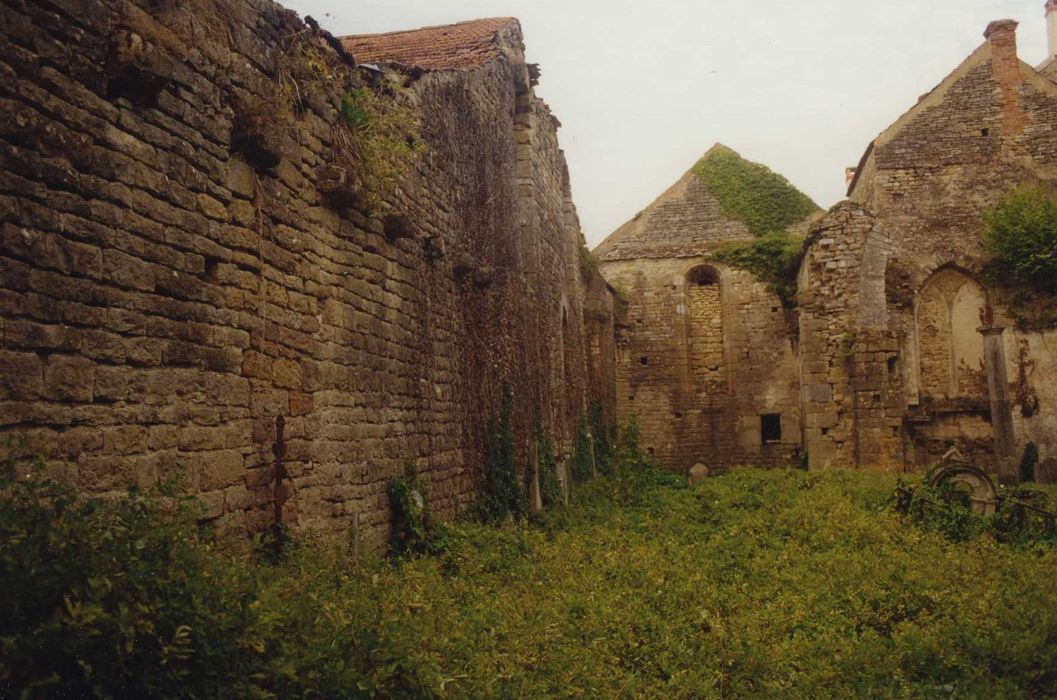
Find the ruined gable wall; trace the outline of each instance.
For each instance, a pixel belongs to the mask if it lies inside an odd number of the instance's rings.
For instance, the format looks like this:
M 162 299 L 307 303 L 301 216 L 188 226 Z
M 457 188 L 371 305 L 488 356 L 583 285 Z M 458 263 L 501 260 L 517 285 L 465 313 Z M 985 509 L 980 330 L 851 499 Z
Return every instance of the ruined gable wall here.
M 798 370 L 792 340 L 779 299 L 749 273 L 709 262 L 704 258 L 674 258 L 670 259 L 603 261 L 602 274 L 627 297 L 626 315 L 617 331 L 617 412 L 623 422 L 634 416 L 640 425 L 643 448 L 666 468 L 685 473 L 698 461 L 716 470 L 743 464 L 789 465 L 801 441 Z M 773 444 L 761 444 L 761 414 L 781 414 L 782 440 Z M 687 280 L 687 273 L 704 265 L 718 272 L 718 285 L 699 286 Z
M 807 336 L 829 333 L 821 356 L 804 354 L 806 408 L 810 462 L 820 466 L 918 466 L 934 462 L 951 446 L 984 465 L 993 460 L 987 391 L 977 380 L 975 396 L 946 397 L 921 386 L 920 365 L 941 341 L 927 329 L 951 326 L 946 310 L 921 303 L 921 293 L 930 277 L 949 266 L 977 280 L 984 260 L 981 213 L 1014 184 L 1036 178 L 1053 179 L 1057 99 L 1051 86 L 1017 62 L 1017 71 L 1009 70 L 1009 48 L 984 46 L 942 86 L 877 142 L 851 198 L 865 206 L 874 226 L 885 233 L 886 243 L 883 283 L 858 299 L 858 306 L 883 304 L 887 315 L 870 333 L 883 332 L 876 342 L 863 344 L 863 322 L 850 307 L 815 305 L 801 321 L 803 346 L 816 343 Z M 831 213 L 832 230 L 822 234 L 811 248 L 808 295 L 818 298 L 821 272 L 827 284 L 857 288 L 866 275 L 861 269 L 877 256 L 865 248 L 866 229 Z M 855 413 L 845 392 L 829 396 L 809 386 L 808 375 L 857 360 L 863 351 L 892 367 L 878 366 L 871 379 L 838 380 L 850 393 L 879 403 L 864 412 L 874 420 L 871 434 L 882 437 L 885 426 L 895 431 L 896 414 L 902 418 L 903 455 L 889 448 L 871 451 L 850 449 L 863 435 L 851 418 Z M 1025 359 L 1029 366 L 1053 366 L 1047 335 L 1008 331 L 1004 335 L 1009 376 L 1017 378 L 1022 363 L 1017 360 L 1021 340 L 1031 346 Z M 1014 411 L 1020 445 L 1033 438 L 1052 454 L 1057 417 L 1041 411 L 1028 418 Z M 957 319 L 954 335 L 964 341 L 983 321 L 966 317 Z M 1048 371 L 1034 369 L 1030 388 L 1053 384 Z M 996 323 L 1009 324 L 1004 310 L 996 306 Z M 889 457 L 873 464 L 862 455 L 878 453 Z M 973 369 L 967 368 L 962 394 L 967 394 Z M 845 348 L 831 340 L 842 333 L 846 337 Z M 840 443 L 827 439 L 836 432 Z M 995 66 L 1006 56 L 1004 69 Z
M 742 242 L 754 238 L 745 223 L 723 216 L 719 202 L 693 169 L 687 173 L 644 212 L 638 214 L 599 246 L 597 252 L 602 260 L 612 260 L 676 258 L 704 254 L 718 242 Z
M 415 459 L 441 512 L 450 515 L 471 499 L 488 415 L 496 410 L 501 383 L 511 383 L 522 452 L 537 420 L 553 431 L 573 432 L 548 410 L 559 377 L 545 359 L 557 343 L 556 324 L 536 311 L 570 300 L 571 392 L 582 406 L 587 366 L 581 304 L 589 285 L 601 306 L 612 305 L 597 281 L 567 274 L 570 230 L 553 122 L 542 119 L 528 148 L 535 188 L 522 196 L 515 128 L 517 51 L 474 71 L 424 74 L 411 89 L 428 149 L 391 204 L 406 217 L 413 237 L 389 240 L 379 222 L 354 209 L 335 210 L 320 195 L 318 168 L 334 163 L 333 137 L 342 92 L 359 82 L 327 49 L 328 79 L 312 86 L 290 125 L 280 164 L 259 173 L 231 148 L 233 101 L 256 100 L 278 113 L 276 64 L 305 26 L 270 2 L 229 0 L 175 7 L 168 3 L 7 3 L 1 8 L 0 191 L 2 230 L 0 257 L 0 425 L 5 434 L 25 436 L 22 453 L 48 452 L 54 467 L 87 492 L 106 492 L 176 474 L 201 496 L 206 516 L 233 526 L 259 527 L 270 517 L 276 416 L 284 416 L 290 497 L 284 518 L 305 528 L 342 529 L 358 514 L 366 539 L 379 542 L 387 530 L 386 480 Z M 122 27 L 146 47 L 145 67 L 161 73 L 165 84 L 149 105 L 117 92 L 113 43 Z M 612 347 L 600 338 L 594 372 L 604 373 Z M 547 223 L 526 239 L 519 226 L 529 214 Z M 526 251 L 540 261 L 531 286 L 525 280 Z M 455 260 L 468 261 L 472 271 L 462 275 Z
M 804 441 L 810 468 L 844 468 L 860 466 L 890 470 L 902 469 L 902 372 L 896 338 L 889 328 L 883 281 L 891 242 L 876 220 L 860 206 L 847 201 L 834 207 L 811 233 L 808 251 L 801 266 L 798 297 L 800 338 L 799 354 L 804 422 Z

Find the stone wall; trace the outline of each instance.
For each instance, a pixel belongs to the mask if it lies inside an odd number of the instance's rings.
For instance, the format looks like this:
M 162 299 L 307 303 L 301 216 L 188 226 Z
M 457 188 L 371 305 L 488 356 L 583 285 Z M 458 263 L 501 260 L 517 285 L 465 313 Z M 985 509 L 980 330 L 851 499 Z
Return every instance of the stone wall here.
M 603 275 L 627 296 L 625 321 L 617 331 L 617 412 L 624 421 L 634 417 L 640 425 L 643 447 L 661 466 L 685 473 L 698 462 L 716 471 L 743 464 L 789 465 L 801 443 L 799 383 L 792 336 L 779 298 L 750 273 L 697 257 L 653 260 L 640 259 L 605 261 L 602 265 Z M 762 441 L 761 423 L 765 415 L 780 415 L 782 437 L 774 441 Z
M 512 385 L 519 450 L 525 460 L 534 424 L 568 441 L 590 402 L 601 402 L 612 416 L 613 300 L 604 282 L 579 260 L 582 241 L 556 136 L 557 122 L 531 90 L 517 23 L 501 34 L 501 56 L 471 70 L 405 73 L 407 99 L 421 117 L 424 151 L 383 211 L 402 217 L 388 229 L 360 205 L 338 206 L 321 194 L 322 173 L 333 174 L 341 97 L 365 79 L 321 34 L 278 6 L 261 0 L 9 2 L 0 7 L 0 242 L 0 431 L 21 438 L 20 454 L 47 453 L 52 468 L 87 492 L 103 493 L 176 475 L 201 498 L 206 516 L 228 527 L 260 528 L 271 517 L 277 416 L 285 418 L 286 522 L 308 529 L 341 529 L 357 518 L 368 542 L 384 539 L 388 523 L 385 483 L 409 461 L 417 462 L 439 511 L 449 516 L 471 500 L 482 458 L 485 424 L 498 405 L 502 384 Z M 276 118 L 281 157 L 270 167 L 250 165 L 231 137 L 247 103 Z
M 1034 396 L 1052 381 L 1053 356 L 1053 332 L 1025 333 L 1014 328 L 1010 314 L 985 286 L 982 213 L 1016 183 L 1057 179 L 1057 85 L 1016 59 L 1015 22 L 997 22 L 988 29 L 988 40 L 933 91 L 870 145 L 852 185 L 850 202 L 836 206 L 817 228 L 801 273 L 801 338 L 807 449 L 813 466 L 858 466 L 889 469 L 920 467 L 938 460 L 951 447 L 980 463 L 996 467 L 981 329 L 992 324 L 1006 327 L 1003 338 L 1009 378 L 1021 377 L 1021 395 Z M 1045 454 L 1054 454 L 1057 414 L 1014 408 L 1017 455 L 1027 441 L 1036 440 Z

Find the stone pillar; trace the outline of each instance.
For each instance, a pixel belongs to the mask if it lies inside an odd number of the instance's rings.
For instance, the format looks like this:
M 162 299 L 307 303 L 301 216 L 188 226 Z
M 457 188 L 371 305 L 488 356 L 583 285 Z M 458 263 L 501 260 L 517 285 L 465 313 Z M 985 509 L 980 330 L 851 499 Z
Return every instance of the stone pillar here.
M 991 418 L 997 471 L 1001 482 L 1015 482 L 1017 478 L 1014 462 L 1014 454 L 1015 438 L 1003 335 L 1004 327 L 997 326 L 977 329 L 983 335 L 984 355 L 990 396 Z

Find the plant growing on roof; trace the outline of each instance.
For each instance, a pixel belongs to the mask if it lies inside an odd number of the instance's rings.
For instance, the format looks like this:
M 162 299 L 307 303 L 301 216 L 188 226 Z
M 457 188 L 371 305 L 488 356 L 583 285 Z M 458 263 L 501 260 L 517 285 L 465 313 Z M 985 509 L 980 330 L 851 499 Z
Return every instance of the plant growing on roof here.
M 808 197 L 799 191 L 785 178 L 763 165 L 747 161 L 729 148 L 718 146 L 707 153 L 694 167 L 694 173 L 717 199 L 724 216 L 744 222 L 754 236 L 761 236 L 785 229 L 804 220 L 820 208 Z
M 728 148 L 717 145 L 694 166 L 694 173 L 717 199 L 723 216 L 743 222 L 757 239 L 753 242 L 727 245 L 714 254 L 716 260 L 750 272 L 767 283 L 787 308 L 795 304 L 796 280 L 803 254 L 803 239 L 787 232 L 787 228 L 804 220 L 819 208 L 816 204 L 782 177 L 765 166 L 747 161 Z
M 341 122 L 334 127 L 334 146 L 336 158 L 352 169 L 361 185 L 360 199 L 370 213 L 378 213 L 396 192 L 400 180 L 407 172 L 415 156 L 424 151 L 424 145 L 418 138 L 420 124 L 417 112 L 409 101 L 394 73 L 390 72 L 385 75 L 378 88 L 364 87 L 353 88 L 343 94 L 340 105 Z

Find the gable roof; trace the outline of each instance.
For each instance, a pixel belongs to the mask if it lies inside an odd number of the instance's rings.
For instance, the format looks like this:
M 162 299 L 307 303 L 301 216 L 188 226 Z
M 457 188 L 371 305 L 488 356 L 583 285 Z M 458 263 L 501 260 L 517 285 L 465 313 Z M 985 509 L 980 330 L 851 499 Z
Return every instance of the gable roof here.
M 502 51 L 496 36 L 504 28 L 515 27 L 520 31 L 520 25 L 517 19 L 510 17 L 499 17 L 473 20 L 449 25 L 434 26 L 413 30 L 341 37 L 340 41 L 359 63 L 396 63 L 411 67 L 418 67 L 428 71 L 465 70 L 478 67 L 499 56 Z
M 724 213 L 720 199 L 709 187 L 699 173 L 699 166 L 711 156 L 717 155 L 735 159 L 749 167 L 768 172 L 768 176 L 780 180 L 792 193 L 797 191 L 783 179 L 762 166 L 744 161 L 734 150 L 717 143 L 674 184 L 645 209 L 611 234 L 595 248 L 595 254 L 602 261 L 696 257 L 729 243 L 753 241 L 756 237 L 746 222 Z

